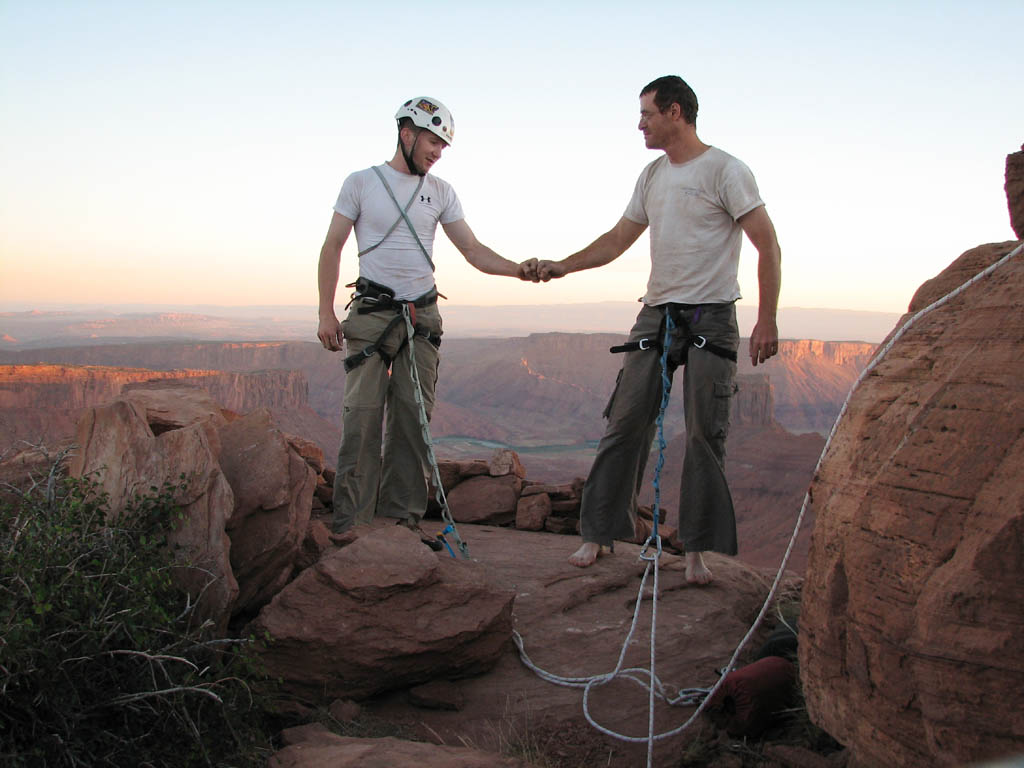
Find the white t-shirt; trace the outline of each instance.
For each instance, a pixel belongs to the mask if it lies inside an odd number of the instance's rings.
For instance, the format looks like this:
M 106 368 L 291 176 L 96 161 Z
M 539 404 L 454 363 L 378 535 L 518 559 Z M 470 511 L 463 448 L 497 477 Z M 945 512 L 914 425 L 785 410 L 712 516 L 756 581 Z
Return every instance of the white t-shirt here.
M 736 219 L 763 204 L 753 175 L 744 163 L 715 147 L 711 147 L 695 158 L 680 165 L 673 165 L 664 154 L 646 167 L 638 179 L 633 196 L 623 216 L 631 221 L 649 226 L 652 266 L 644 301 L 651 306 L 671 302 L 694 304 L 731 302 L 741 297 L 737 276 L 743 232 Z
M 345 179 L 334 208 L 337 213 L 353 221 L 359 251 L 381 243 L 378 247 L 359 258 L 359 275 L 394 289 L 396 299 L 414 299 L 430 291 L 434 286 L 432 270 L 404 220 L 381 242 L 401 214 L 372 167 L 351 174 Z M 433 259 L 433 243 L 438 222 L 448 224 L 464 218 L 461 205 L 451 185 L 436 176 L 426 174 L 423 184 L 408 210 L 408 214 L 424 247 Z M 400 205 L 405 208 L 419 183 L 421 177 L 402 173 L 385 164 L 378 166 Z

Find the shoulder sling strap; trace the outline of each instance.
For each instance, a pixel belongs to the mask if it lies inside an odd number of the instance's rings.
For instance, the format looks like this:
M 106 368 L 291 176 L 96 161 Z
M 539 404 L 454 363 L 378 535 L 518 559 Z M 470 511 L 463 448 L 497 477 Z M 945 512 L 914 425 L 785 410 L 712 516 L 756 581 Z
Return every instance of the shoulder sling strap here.
M 390 186 L 378 167 L 373 165 L 374 171 L 382 183 L 385 189 L 399 211 L 399 216 L 381 240 L 374 245 L 360 252 L 358 256 L 364 255 L 380 246 L 399 224 L 404 219 L 421 252 L 434 272 L 435 267 L 426 249 L 422 243 L 407 213 L 423 185 L 425 177 L 421 176 L 416 189 L 404 208 L 397 200 Z

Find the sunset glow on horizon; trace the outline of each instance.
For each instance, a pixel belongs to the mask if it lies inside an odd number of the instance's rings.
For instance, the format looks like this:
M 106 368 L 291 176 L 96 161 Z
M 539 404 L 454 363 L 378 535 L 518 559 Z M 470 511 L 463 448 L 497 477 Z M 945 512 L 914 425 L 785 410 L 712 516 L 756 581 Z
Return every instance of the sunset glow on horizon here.
M 778 232 L 783 254 L 782 306 L 902 312 L 916 288 L 974 245 L 1013 239 L 1003 189 L 1004 158 L 1024 141 L 1024 92 L 1019 81 L 1019 57 L 1005 31 L 1024 27 L 1024 6 L 1018 2 L 861 4 L 857 7 L 799 2 L 629 5 L 603 2 L 490 6 L 457 2 L 362 6 L 324 2 L 185 4 L 159 8 L 124 2 L 33 4 L 0 1 L 0 100 L 5 105 L 0 150 L 0 309 L 86 305 L 316 305 L 316 262 L 338 190 L 347 173 L 390 159 L 394 146 L 394 110 L 411 95 L 434 95 L 450 107 L 458 124 L 457 140 L 433 170 L 455 187 L 477 238 L 510 259 L 563 258 L 609 229 L 622 214 L 642 167 L 655 158 L 637 130 L 639 88 L 658 75 L 679 74 L 693 86 L 700 101 L 698 135 L 750 165 Z M 554 304 L 633 300 L 644 292 L 649 264 L 647 235 L 612 265 L 539 286 L 473 271 L 439 230 L 435 248 L 438 286 L 453 304 Z M 757 303 L 756 252 L 745 242 L 740 277 L 744 304 Z M 357 277 L 355 238 L 343 252 L 342 284 Z

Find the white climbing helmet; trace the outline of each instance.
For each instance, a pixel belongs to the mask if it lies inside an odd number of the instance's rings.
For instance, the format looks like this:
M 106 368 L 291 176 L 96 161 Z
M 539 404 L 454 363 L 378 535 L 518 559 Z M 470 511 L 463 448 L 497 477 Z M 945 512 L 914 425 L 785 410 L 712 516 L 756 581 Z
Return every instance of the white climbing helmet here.
M 410 118 L 416 126 L 429 130 L 451 146 L 454 136 L 454 120 L 449 110 L 437 100 L 429 97 L 414 97 L 400 106 L 395 115 L 395 119 Z

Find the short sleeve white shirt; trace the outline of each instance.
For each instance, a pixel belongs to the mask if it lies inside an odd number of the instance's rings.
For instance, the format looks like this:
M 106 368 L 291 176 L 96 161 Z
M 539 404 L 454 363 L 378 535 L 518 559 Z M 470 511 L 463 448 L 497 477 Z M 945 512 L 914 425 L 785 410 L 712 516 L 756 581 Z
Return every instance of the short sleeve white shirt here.
M 388 233 L 401 214 L 372 167 L 353 173 L 345 179 L 334 208 L 336 212 L 354 222 L 354 231 L 360 252 L 380 243 L 378 247 L 359 257 L 359 272 L 361 276 L 392 288 L 397 299 L 414 299 L 430 291 L 435 286 L 432 269 L 404 220 Z M 420 240 L 432 260 L 437 223 L 448 224 L 464 218 L 461 204 L 451 185 L 428 173 L 421 188 L 415 192 L 421 177 L 399 172 L 387 164 L 378 166 L 400 205 L 405 206 L 416 192 L 407 212 Z
M 715 147 L 711 147 L 687 163 L 673 165 L 664 154 L 646 167 L 638 179 L 633 196 L 623 216 L 631 221 L 649 226 L 652 267 L 644 300 L 649 306 L 671 302 L 691 304 L 732 302 L 739 298 L 738 269 L 743 230 L 736 220 L 762 204 L 753 174 L 744 163 Z

